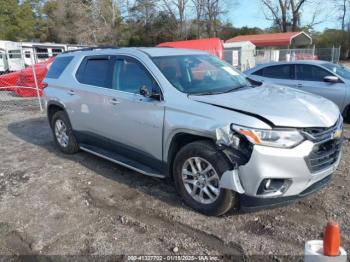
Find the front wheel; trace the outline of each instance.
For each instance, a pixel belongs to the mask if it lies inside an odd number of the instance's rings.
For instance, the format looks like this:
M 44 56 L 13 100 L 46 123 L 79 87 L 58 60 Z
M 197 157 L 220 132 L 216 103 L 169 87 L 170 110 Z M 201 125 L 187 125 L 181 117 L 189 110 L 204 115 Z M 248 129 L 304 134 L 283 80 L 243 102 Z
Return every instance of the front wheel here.
M 220 188 L 219 184 L 221 176 L 225 171 L 230 170 L 231 165 L 226 159 L 222 152 L 218 151 L 210 141 L 197 141 L 184 146 L 177 154 L 174 161 L 173 171 L 176 189 L 185 203 L 194 209 L 206 215 L 217 216 L 224 214 L 236 204 L 236 193 L 232 191 Z

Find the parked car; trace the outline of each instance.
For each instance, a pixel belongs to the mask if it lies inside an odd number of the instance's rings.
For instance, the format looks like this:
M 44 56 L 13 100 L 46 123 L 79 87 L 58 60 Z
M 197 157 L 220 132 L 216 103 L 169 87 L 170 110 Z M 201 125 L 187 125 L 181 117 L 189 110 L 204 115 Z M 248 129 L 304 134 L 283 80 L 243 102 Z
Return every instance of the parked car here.
M 324 61 L 319 61 L 312 60 L 308 61 L 277 62 L 262 64 L 255 67 L 244 72 L 247 76 L 258 81 L 282 85 L 309 92 L 325 97 L 337 104 L 344 117 L 349 117 L 350 93 L 350 69 L 340 65 Z
M 265 85 L 256 88 L 240 73 L 224 61 L 201 51 L 167 48 L 146 48 L 94 49 L 70 52 L 57 56 L 45 79 L 47 86 L 44 90 L 48 118 L 56 144 L 64 152 L 70 154 L 83 150 L 149 176 L 162 178 L 171 177 L 179 194 L 187 205 L 207 215 L 220 215 L 235 206 L 247 210 L 285 204 L 316 191 L 328 183 L 341 158 L 342 132 L 342 119 L 338 107 L 333 103 L 321 97 L 283 87 L 271 88 Z

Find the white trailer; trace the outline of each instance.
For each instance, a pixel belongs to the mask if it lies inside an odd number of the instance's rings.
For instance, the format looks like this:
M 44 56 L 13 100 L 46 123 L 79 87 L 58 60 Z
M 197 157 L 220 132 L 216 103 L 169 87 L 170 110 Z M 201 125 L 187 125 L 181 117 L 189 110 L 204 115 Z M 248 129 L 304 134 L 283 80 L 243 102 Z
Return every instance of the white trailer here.
M 6 54 L 4 50 L 0 50 L 0 74 L 3 74 L 7 72 L 8 70 L 8 66 Z
M 0 73 L 11 72 L 20 70 L 24 68 L 24 62 L 22 58 L 22 53 L 21 44 L 19 43 L 14 42 L 10 41 L 4 41 L 0 40 L 0 51 L 1 55 L 0 62 Z
M 45 43 L 44 43 L 22 42 L 22 48 L 24 55 L 24 61 L 26 66 L 32 65 L 34 60 L 34 63 L 37 63 L 42 62 L 63 52 L 67 51 L 67 44 Z

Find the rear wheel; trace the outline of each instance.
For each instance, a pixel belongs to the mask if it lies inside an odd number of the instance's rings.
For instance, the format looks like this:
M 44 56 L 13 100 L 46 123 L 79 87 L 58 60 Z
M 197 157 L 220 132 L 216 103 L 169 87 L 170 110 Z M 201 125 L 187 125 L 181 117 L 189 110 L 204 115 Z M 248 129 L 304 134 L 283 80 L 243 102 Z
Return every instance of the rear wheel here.
M 51 126 L 55 140 L 56 143 L 59 147 L 62 152 L 69 154 L 73 154 L 79 151 L 79 146 L 73 134 L 73 132 L 68 117 L 64 111 L 57 111 L 53 116 L 51 122 Z
M 226 159 L 224 155 L 216 149 L 214 145 L 209 141 L 196 141 L 185 146 L 178 152 L 174 161 L 173 171 L 176 188 L 185 203 L 194 209 L 204 214 L 208 215 L 217 216 L 226 213 L 236 202 L 235 192 L 220 188 L 219 183 L 222 175 L 225 171 L 230 170 L 231 165 Z

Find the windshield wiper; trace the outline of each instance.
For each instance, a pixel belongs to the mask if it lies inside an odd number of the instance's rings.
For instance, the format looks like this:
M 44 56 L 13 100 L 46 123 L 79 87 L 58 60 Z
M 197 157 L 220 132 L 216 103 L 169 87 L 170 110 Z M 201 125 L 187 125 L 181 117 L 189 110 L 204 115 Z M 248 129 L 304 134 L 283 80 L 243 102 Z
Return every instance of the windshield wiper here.
M 242 85 L 237 87 L 236 87 L 228 90 L 224 92 L 221 93 L 228 93 L 233 92 L 246 87 L 252 87 L 249 85 Z
M 196 95 L 200 96 L 207 95 L 215 95 L 224 93 L 222 92 L 200 92 L 198 93 L 191 93 L 188 95 Z
M 214 95 L 228 93 L 233 92 L 240 89 L 247 87 L 253 87 L 249 85 L 242 85 L 225 91 L 216 92 L 212 91 L 203 92 L 193 93 L 188 94 L 191 95 L 196 95 L 200 96 L 205 95 Z

